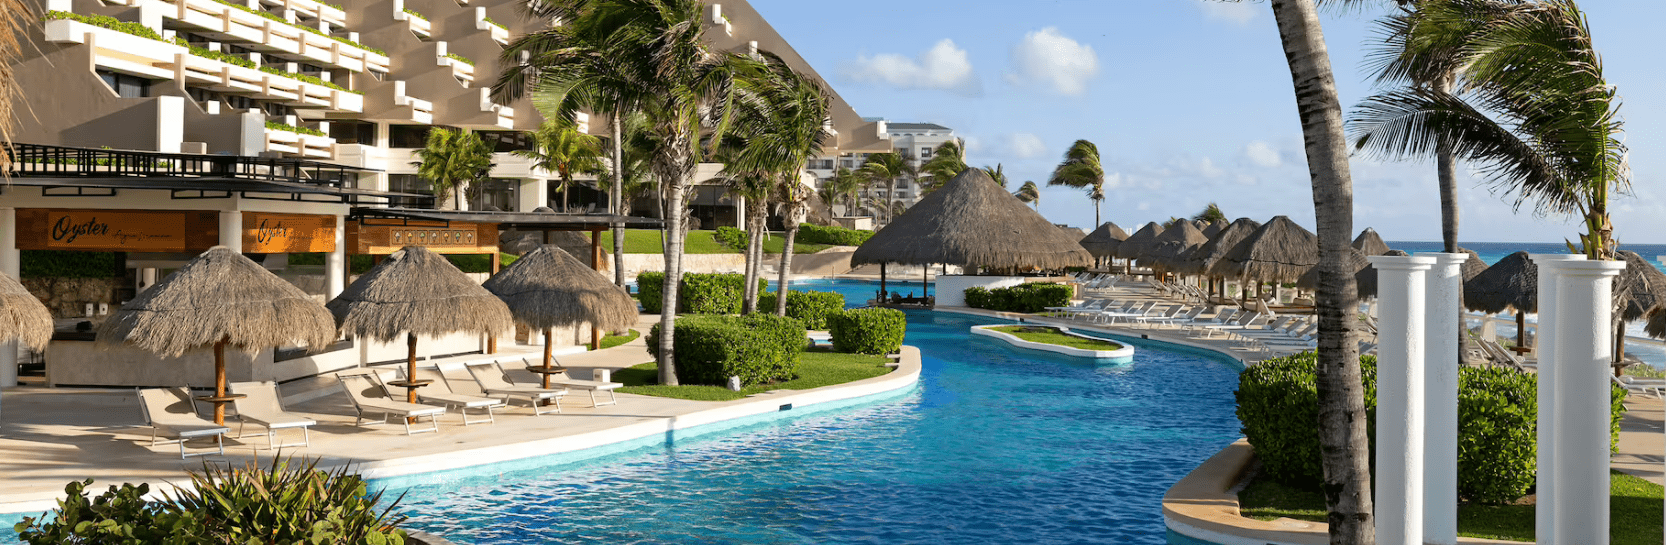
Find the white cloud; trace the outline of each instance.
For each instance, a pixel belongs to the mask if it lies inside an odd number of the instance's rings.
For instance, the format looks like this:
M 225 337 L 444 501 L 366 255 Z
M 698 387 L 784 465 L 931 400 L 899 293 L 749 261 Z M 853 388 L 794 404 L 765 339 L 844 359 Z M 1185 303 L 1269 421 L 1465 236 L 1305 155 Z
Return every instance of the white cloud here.
M 1221 20 L 1240 25 L 1246 24 L 1253 20 L 1263 8 L 1259 3 L 1244 1 L 1198 0 L 1198 5 L 1208 19 Z
M 967 135 L 962 138 L 964 148 L 963 152 L 968 155 L 982 152 L 984 148 L 982 141 L 979 137 Z
M 1006 76 L 1008 81 L 1018 85 L 1041 84 L 1059 94 L 1072 96 L 1084 93 L 1090 80 L 1097 76 L 1099 70 L 1098 57 L 1092 47 L 1078 42 L 1062 34 L 1053 26 L 1029 33 L 1013 48 L 1011 56 L 1012 70 Z
M 1008 135 L 1004 144 L 1012 156 L 1021 159 L 1028 159 L 1040 156 L 1046 153 L 1046 147 L 1040 137 L 1032 133 L 1023 132 Z
M 956 46 L 952 40 L 944 39 L 914 59 L 896 53 L 883 53 L 871 56 L 859 55 L 855 61 L 844 63 L 840 68 L 840 75 L 852 81 L 866 83 L 879 83 L 902 89 L 926 89 L 945 90 L 968 96 L 981 96 L 983 86 L 975 73 L 966 51 Z
M 1278 150 L 1267 141 L 1251 141 L 1243 150 L 1245 158 L 1254 165 L 1267 168 L 1274 168 L 1282 165 L 1282 159 Z

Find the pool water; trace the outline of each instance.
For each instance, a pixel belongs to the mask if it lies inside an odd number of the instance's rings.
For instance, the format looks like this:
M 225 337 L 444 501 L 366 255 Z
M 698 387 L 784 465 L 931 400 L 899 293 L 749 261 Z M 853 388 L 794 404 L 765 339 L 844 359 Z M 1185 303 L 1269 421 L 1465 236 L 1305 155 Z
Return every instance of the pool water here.
M 553 459 L 547 467 L 525 464 L 400 481 L 391 494 L 406 493 L 398 511 L 412 516 L 409 525 L 463 543 L 633 542 L 638 543 L 962 543 L 983 541 L 1041 543 L 1168 543 L 1159 501 L 1168 487 L 1240 434 L 1233 412 L 1237 367 L 1220 356 L 1133 339 L 1138 351 L 1133 364 L 1102 367 L 971 337 L 967 327 L 1002 321 L 956 314 L 909 311 L 907 340 L 924 354 L 920 388 L 909 393 L 838 410 L 775 420 L 688 440 L 680 439 L 580 462 Z M 878 283 L 847 281 L 796 281 L 793 288 L 839 291 L 855 302 L 872 295 Z

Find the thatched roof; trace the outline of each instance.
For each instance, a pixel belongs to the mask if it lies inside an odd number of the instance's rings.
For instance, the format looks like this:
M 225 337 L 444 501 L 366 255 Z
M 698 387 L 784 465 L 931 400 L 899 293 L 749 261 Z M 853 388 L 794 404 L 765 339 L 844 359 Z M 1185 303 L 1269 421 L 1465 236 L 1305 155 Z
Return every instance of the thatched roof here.
M 1065 226 L 1061 226 L 1060 229 L 1068 236 L 1072 239 L 1079 241 L 1087 236 L 1087 233 L 1080 228 Z
M 1120 245 L 1129 235 L 1121 228 L 1112 222 L 1105 222 L 1094 231 L 1080 240 L 1079 244 L 1089 251 L 1095 257 L 1114 257 L 1117 249 Z
M 504 302 L 516 321 L 536 330 L 586 323 L 603 330 L 616 331 L 624 329 L 636 323 L 638 314 L 636 301 L 602 274 L 590 268 L 557 246 L 547 245 L 529 251 L 513 264 L 488 280 L 482 286 Z
M 22 285 L 8 275 L 0 274 L 0 341 L 17 340 L 28 346 L 37 350 L 44 350 L 52 335 L 54 327 L 53 319 L 48 309 Z
M 1352 242 L 1351 247 L 1359 251 L 1366 256 L 1376 256 L 1383 255 L 1390 250 L 1390 249 L 1374 229 L 1367 227 Z
M 1521 312 L 1537 312 L 1537 269 L 1526 251 L 1518 251 L 1503 258 L 1464 283 L 1464 306 L 1470 310 L 1492 314 L 1512 309 Z
M 1212 239 L 1227 228 L 1231 224 L 1224 220 L 1217 220 L 1202 229 L 1203 234 L 1211 239 Z
M 1643 317 L 1648 310 L 1662 304 L 1666 304 L 1666 275 L 1633 251 L 1619 251 L 1618 255 L 1627 262 L 1627 266 L 1620 274 L 1615 290 L 1618 295 L 1618 311 L 1622 320 L 1632 321 Z
M 172 274 L 120 307 L 99 329 L 97 339 L 102 346 L 127 344 L 168 358 L 223 341 L 250 351 L 296 343 L 320 349 L 336 338 L 336 326 L 328 311 L 303 291 L 239 253 L 218 245 L 193 259 Z
M 1207 243 L 1209 239 L 1192 222 L 1178 222 L 1176 226 L 1166 230 L 1156 237 L 1139 259 L 1139 265 L 1173 271 L 1178 269 L 1184 261 L 1184 257 L 1191 251 Z
M 1461 276 L 1465 283 L 1488 268 L 1484 260 L 1474 251 L 1459 246 L 1459 251 L 1470 256 L 1460 265 Z
M 1350 247 L 1346 255 L 1345 264 L 1349 273 L 1356 275 L 1356 282 L 1359 272 L 1371 266 L 1365 254 L 1356 249 Z M 1295 283 L 1299 288 L 1317 290 L 1319 267 L 1312 267 L 1296 279 Z M 1365 292 L 1361 289 L 1361 297 L 1367 296 Z M 1375 291 L 1373 286 L 1372 294 Z
M 1149 222 L 1122 242 L 1116 249 L 1116 257 L 1126 259 L 1141 257 L 1149 248 L 1157 236 L 1163 232 L 1164 228 L 1156 222 Z
M 435 336 L 461 332 L 476 333 L 495 333 L 509 331 L 513 326 L 513 319 L 503 302 L 471 279 L 443 257 L 425 248 L 412 246 L 393 253 L 349 286 L 327 306 L 344 333 L 389 343 L 407 334 Z
M 1215 264 L 1211 272 L 1218 276 L 1243 278 L 1267 281 L 1293 281 L 1319 262 L 1317 236 L 1284 216 L 1276 216 L 1256 231 L 1244 239 Z
M 1187 254 L 1178 272 L 1197 275 L 1208 274 L 1214 264 L 1240 242 L 1261 227 L 1260 223 L 1246 217 L 1233 221 L 1207 242 Z
M 1367 262 L 1367 266 L 1356 271 L 1355 276 L 1357 290 L 1359 298 L 1373 298 L 1377 296 L 1378 282 L 1378 271 Z M 1408 253 L 1400 250 L 1390 250 L 1380 255 L 1395 256 L 1408 256 Z
M 852 256 L 852 265 L 879 263 L 922 264 L 942 263 L 996 269 L 1055 269 L 1072 266 L 1088 266 L 1093 259 L 1088 251 L 1042 216 L 1011 195 L 979 168 L 968 168 L 895 218 L 856 250 Z

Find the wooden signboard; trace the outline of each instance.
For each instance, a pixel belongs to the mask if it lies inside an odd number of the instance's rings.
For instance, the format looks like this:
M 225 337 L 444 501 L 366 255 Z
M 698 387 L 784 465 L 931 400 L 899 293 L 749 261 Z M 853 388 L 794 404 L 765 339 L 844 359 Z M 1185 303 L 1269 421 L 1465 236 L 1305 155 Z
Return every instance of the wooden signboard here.
M 52 209 L 18 209 L 17 214 L 17 245 L 20 249 L 141 252 L 178 252 L 206 250 L 218 243 L 219 235 L 218 211 L 163 211 Z
M 347 232 L 350 254 L 388 255 L 406 246 L 422 246 L 440 254 L 492 254 L 498 252 L 498 229 L 496 224 L 477 224 L 452 222 L 448 225 L 442 223 L 397 225 L 364 225 L 357 222 L 349 222 Z
M 306 253 L 331 252 L 335 250 L 335 231 L 337 223 L 337 216 L 325 215 L 278 214 L 273 213 L 243 212 L 242 248 L 245 253 Z

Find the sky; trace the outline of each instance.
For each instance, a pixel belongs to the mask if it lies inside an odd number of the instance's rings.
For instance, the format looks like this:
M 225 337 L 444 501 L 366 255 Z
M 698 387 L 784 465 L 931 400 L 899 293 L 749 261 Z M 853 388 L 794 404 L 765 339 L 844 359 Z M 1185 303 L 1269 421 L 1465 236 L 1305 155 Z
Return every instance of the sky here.
M 1131 231 L 1146 222 L 1193 215 L 1215 201 L 1230 218 L 1246 216 L 1261 221 L 1283 214 L 1312 229 L 1313 203 L 1289 72 L 1268 3 L 1195 0 L 844 0 L 834 4 L 796 0 L 750 0 L 752 4 L 860 115 L 900 122 L 929 122 L 948 126 L 967 141 L 967 162 L 974 166 L 1002 164 L 1013 189 L 1028 179 L 1043 184 L 1072 142 L 1084 138 L 1097 144 L 1108 176 L 1101 216 Z M 1666 2 L 1647 0 L 1587 0 L 1583 3 L 1608 82 L 1618 87 L 1632 173 L 1630 194 L 1610 201 L 1619 243 L 1666 244 L 1666 187 L 1656 183 L 1666 171 L 1666 77 L 1659 21 L 1666 20 Z M 1351 164 L 1356 231 L 1370 225 L 1388 240 L 1439 241 L 1441 212 L 1432 162 L 1379 163 L 1356 157 Z M 1460 240 L 1483 242 L 1558 242 L 1583 231 L 1576 217 L 1536 215 L 1530 204 L 1516 211 L 1513 197 L 1495 194 L 1485 179 L 1459 165 Z M 1380 10 L 1327 11 L 1322 21 L 1344 111 L 1376 91 L 1362 62 L 1372 46 Z M 1079 189 L 1044 187 L 1039 211 L 1053 222 L 1093 229 L 1094 206 Z

